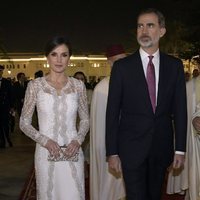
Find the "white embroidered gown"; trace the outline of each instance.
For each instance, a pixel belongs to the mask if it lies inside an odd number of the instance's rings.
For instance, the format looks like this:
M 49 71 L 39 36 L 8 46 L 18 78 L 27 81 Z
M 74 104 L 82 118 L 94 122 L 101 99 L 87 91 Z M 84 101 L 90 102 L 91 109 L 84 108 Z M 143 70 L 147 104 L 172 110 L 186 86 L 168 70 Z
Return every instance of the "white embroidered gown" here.
M 89 121 L 87 100 L 85 86 L 81 81 L 69 77 L 66 85 L 62 89 L 58 96 L 56 89 L 49 85 L 46 81 L 44 77 L 41 77 L 29 82 L 25 96 L 25 100 L 20 119 L 20 127 L 22 131 L 36 142 L 35 159 L 36 182 L 37 186 L 37 200 L 85 200 L 84 181 L 84 157 L 81 148 L 79 151 L 79 158 L 78 162 L 63 161 L 57 162 L 51 162 L 47 160 L 49 152 L 44 146 L 50 137 L 60 145 L 68 144 L 72 140 L 77 140 L 81 144 L 84 140 L 86 134 L 89 128 Z M 33 113 L 36 105 L 37 109 L 39 128 L 39 132 L 31 125 Z M 76 124 L 77 114 L 79 114 L 80 121 L 78 129 Z

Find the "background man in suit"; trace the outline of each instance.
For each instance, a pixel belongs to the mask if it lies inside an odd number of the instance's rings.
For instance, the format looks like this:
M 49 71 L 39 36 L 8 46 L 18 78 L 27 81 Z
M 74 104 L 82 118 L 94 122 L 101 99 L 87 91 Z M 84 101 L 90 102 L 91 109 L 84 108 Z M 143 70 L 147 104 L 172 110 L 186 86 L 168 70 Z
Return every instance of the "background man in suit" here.
M 23 106 L 24 101 L 25 93 L 27 87 L 27 83 L 25 75 L 23 72 L 19 72 L 17 75 L 17 79 L 18 81 L 14 83 L 14 87 L 13 85 L 14 90 L 15 106 L 16 109 L 18 114 L 18 117 L 20 117 L 22 108 Z
M 0 65 L 0 148 L 5 148 L 6 146 L 6 139 L 8 143 L 11 148 L 13 145 L 9 136 L 9 112 L 11 111 L 12 103 L 12 89 L 10 81 L 2 77 L 4 66 Z
M 105 123 L 106 109 L 108 93 L 109 81 L 110 77 L 108 76 L 101 80 L 96 86 L 93 92 L 90 114 L 91 118 L 90 123 L 90 198 L 93 200 L 115 200 L 124 199 L 125 195 L 124 182 L 122 178 L 121 174 L 117 174 L 109 171 L 108 166 L 108 162 L 106 162 L 105 134 Z M 126 56 L 123 46 L 119 44 L 113 44 L 115 45 L 108 46 L 106 50 L 106 54 L 107 60 L 111 67 L 112 68 L 114 62 Z
M 188 120 L 187 127 L 187 147 L 185 157 L 185 163 L 183 169 L 175 170 L 170 170 L 168 175 L 167 190 L 168 194 L 178 193 L 182 193 L 182 194 L 186 193 L 185 200 L 200 200 L 200 175 L 199 171 L 200 167 L 200 76 L 196 76 L 198 77 L 193 78 L 186 83 L 187 101 Z M 198 70 L 200 70 L 200 66 L 198 66 Z
M 178 168 L 182 166 L 184 162 L 184 154 L 186 147 L 187 114 L 185 82 L 183 65 L 181 60 L 163 53 L 159 51 L 159 40 L 166 33 L 164 15 L 155 9 L 147 9 L 140 13 L 137 20 L 137 40 L 140 45 L 140 49 L 133 54 L 125 58 L 115 62 L 111 73 L 106 118 L 106 147 L 109 165 L 112 170 L 120 171 L 120 162 L 121 160 L 123 174 L 125 182 L 127 200 L 160 200 L 161 196 L 161 190 L 166 168 L 173 162 L 173 167 Z M 173 130 L 173 119 L 174 121 L 174 133 Z M 175 149 L 174 146 L 174 137 L 175 139 Z

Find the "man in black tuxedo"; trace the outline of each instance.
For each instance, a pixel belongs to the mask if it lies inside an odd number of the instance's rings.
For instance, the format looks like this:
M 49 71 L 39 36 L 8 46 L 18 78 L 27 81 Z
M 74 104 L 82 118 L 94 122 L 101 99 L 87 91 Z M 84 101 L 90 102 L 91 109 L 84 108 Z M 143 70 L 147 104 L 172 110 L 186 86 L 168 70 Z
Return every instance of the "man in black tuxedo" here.
M 19 72 L 17 75 L 17 79 L 18 81 L 14 83 L 14 87 L 13 85 L 14 91 L 15 107 L 17 111 L 19 117 L 20 117 L 22 108 L 23 106 L 25 96 L 25 92 L 27 87 L 27 83 L 25 75 L 23 72 Z
M 10 82 L 6 79 L 2 77 L 4 66 L 0 65 L 0 148 L 5 148 L 6 146 L 6 139 L 9 145 L 9 146 L 13 146 L 13 145 L 9 136 L 9 113 L 11 110 L 13 106 L 12 105 L 12 87 Z
M 184 157 L 186 146 L 187 113 L 186 102 L 186 94 L 183 63 L 179 59 L 160 52 L 159 47 L 159 40 L 166 33 L 164 16 L 157 9 L 147 9 L 140 13 L 137 20 L 137 39 L 141 48 L 131 55 L 114 63 L 111 74 L 109 89 L 106 118 L 106 149 L 109 166 L 111 170 L 120 171 L 122 167 L 126 190 L 127 200 L 161 200 L 161 195 L 162 185 L 164 178 L 166 169 L 173 161 L 173 168 L 180 168 L 184 163 Z

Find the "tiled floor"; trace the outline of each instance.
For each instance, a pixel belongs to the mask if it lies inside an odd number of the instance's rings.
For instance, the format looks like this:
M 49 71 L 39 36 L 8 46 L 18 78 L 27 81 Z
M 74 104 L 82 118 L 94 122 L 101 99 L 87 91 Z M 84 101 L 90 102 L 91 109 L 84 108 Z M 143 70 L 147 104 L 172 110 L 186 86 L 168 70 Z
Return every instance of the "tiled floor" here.
M 0 149 L 0 200 L 19 200 L 19 196 L 26 180 L 28 175 L 29 174 L 33 163 L 33 159 L 35 144 L 33 141 L 19 131 L 18 126 L 19 125 L 16 125 L 15 132 L 11 134 L 12 141 L 13 143 L 13 147 L 7 147 L 4 149 Z

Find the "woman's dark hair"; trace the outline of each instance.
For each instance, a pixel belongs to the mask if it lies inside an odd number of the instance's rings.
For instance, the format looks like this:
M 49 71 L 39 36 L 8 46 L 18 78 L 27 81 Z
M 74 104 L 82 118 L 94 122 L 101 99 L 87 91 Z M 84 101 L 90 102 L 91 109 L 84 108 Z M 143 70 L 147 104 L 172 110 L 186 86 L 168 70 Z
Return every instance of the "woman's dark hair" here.
M 56 36 L 54 37 L 47 42 L 44 49 L 45 52 L 44 53 L 46 57 L 48 56 L 50 52 L 58 46 L 63 44 L 67 46 L 69 50 L 69 56 L 73 55 L 72 54 L 72 49 L 71 45 L 69 41 L 66 37 L 62 36 Z

